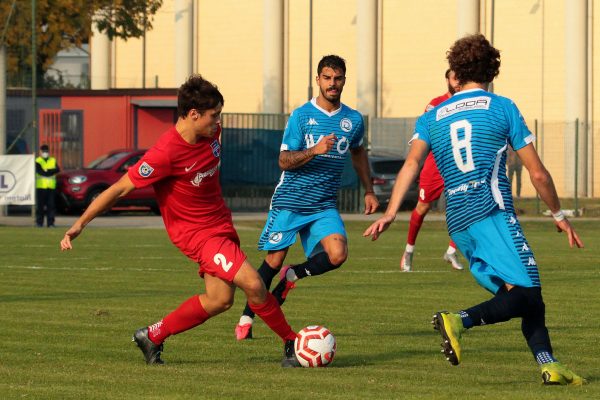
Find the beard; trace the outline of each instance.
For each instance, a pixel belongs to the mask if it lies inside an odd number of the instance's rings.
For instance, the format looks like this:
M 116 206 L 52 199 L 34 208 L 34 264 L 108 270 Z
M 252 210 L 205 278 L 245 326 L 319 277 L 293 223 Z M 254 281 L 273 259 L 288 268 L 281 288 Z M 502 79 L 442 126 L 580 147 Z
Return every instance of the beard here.
M 321 89 L 320 87 L 320 92 L 323 97 L 324 98 L 329 101 L 333 103 L 339 102 L 341 97 L 341 91 L 342 90 L 338 89 L 336 94 L 331 94 L 327 92 L 329 91 Z M 330 89 L 332 88 L 327 88 Z
M 456 93 L 456 91 L 454 87 L 449 84 L 447 85 L 448 87 L 448 92 L 452 95 Z

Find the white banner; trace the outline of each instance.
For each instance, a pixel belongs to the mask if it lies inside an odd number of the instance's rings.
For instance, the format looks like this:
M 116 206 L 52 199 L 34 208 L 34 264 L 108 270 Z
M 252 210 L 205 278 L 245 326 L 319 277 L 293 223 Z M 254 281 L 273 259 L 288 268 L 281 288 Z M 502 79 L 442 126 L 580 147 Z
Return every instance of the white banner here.
M 0 155 L 0 205 L 35 205 L 35 162 L 33 153 L 26 155 Z

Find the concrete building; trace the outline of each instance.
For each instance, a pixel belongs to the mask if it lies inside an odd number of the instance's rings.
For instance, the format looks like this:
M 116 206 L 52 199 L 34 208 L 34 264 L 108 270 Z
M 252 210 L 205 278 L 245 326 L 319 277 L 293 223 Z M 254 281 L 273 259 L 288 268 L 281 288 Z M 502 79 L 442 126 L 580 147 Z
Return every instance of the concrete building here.
M 240 1 L 166 0 L 154 20 L 154 28 L 142 39 L 108 42 L 97 35 L 91 45 L 92 88 L 176 88 L 191 73 L 199 73 L 219 85 L 226 99 L 225 112 L 289 112 L 306 101 L 310 93 L 316 95 L 316 63 L 324 54 L 339 54 L 347 60 L 348 68 L 344 102 L 373 118 L 405 118 L 419 115 L 428 100 L 444 92 L 445 53 L 457 38 L 465 33 L 481 31 L 503 52 L 501 72 L 494 85 L 494 91 L 515 100 L 532 130 L 538 133 L 538 149 L 554 176 L 561 195 L 570 196 L 576 189 L 581 196 L 600 196 L 600 125 L 598 121 L 600 114 L 600 30 L 596 29 L 600 0 L 250 0 Z M 522 194 L 532 195 L 532 187 L 525 186 Z M 95 63 L 102 66 L 101 72 L 93 73 Z

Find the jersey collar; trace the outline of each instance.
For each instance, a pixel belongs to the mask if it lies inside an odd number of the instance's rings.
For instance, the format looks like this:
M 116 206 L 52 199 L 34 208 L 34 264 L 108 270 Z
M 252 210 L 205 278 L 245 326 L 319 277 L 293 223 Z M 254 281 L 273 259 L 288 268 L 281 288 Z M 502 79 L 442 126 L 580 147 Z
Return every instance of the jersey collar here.
M 488 92 L 483 89 L 479 88 L 472 88 L 474 89 L 470 89 L 462 91 L 456 92 L 453 96 L 457 95 L 461 95 L 465 93 L 483 92 Z
M 341 110 L 343 106 L 343 105 L 341 102 L 339 108 L 331 112 L 329 112 L 317 105 L 316 100 L 316 98 L 312 98 L 310 101 L 311 104 L 320 111 L 326 115 L 330 117 L 335 115 L 339 113 Z

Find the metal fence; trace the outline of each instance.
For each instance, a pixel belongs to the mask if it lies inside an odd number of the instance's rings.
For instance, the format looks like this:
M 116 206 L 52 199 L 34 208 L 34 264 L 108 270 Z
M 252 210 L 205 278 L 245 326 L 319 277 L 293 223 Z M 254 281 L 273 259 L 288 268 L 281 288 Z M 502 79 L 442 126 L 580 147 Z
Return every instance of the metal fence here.
M 223 194 L 230 208 L 235 211 L 265 211 L 269 209 L 271 197 L 281 174 L 278 163 L 279 152 L 285 126 L 289 116 L 281 114 L 252 114 L 228 113 L 223 115 L 222 151 L 221 160 L 221 179 Z M 338 206 L 341 212 L 358 212 L 361 206 L 361 191 L 358 178 L 352 167 L 351 161 L 348 160 L 342 176 L 342 187 L 338 194 Z
M 281 173 L 278 164 L 279 149 L 288 115 L 274 114 L 227 113 L 223 115 L 223 147 L 221 171 L 223 194 L 231 208 L 236 211 L 264 211 L 268 209 L 273 191 Z M 594 144 L 600 137 L 600 124 L 588 125 L 582 122 L 548 121 L 543 124 L 536 120 L 530 120 L 527 125 L 536 136 L 536 147 L 541 159 L 553 176 L 554 182 L 565 208 L 573 209 L 576 213 L 586 207 L 600 209 L 600 205 L 592 199 L 600 197 L 600 164 L 595 161 L 600 155 L 600 146 Z M 39 111 L 38 138 L 34 137 L 34 130 L 31 126 L 32 116 L 32 103 L 28 89 L 21 92 L 13 90 L 8 100 L 6 114 L 7 152 L 16 154 L 36 153 L 35 143 L 49 143 L 63 170 L 79 166 L 83 157 L 83 122 L 85 117 L 81 111 L 58 110 L 54 107 L 47 107 L 42 98 Z M 372 153 L 391 153 L 404 156 L 408 153 L 408 143 L 412 135 L 416 118 L 366 118 L 368 148 Z M 338 196 L 338 208 L 344 212 L 359 212 L 362 206 L 361 187 L 349 159 L 343 175 L 342 186 Z M 523 198 L 536 199 L 536 192 L 525 169 L 520 177 L 521 185 L 520 193 Z M 544 212 L 545 206 L 538 203 L 537 212 Z M 519 178 L 515 177 L 513 188 L 514 195 Z
M 408 143 L 413 134 L 416 121 L 416 117 L 411 118 L 369 118 L 367 124 L 369 132 L 368 136 L 369 140 L 369 149 L 374 152 L 383 152 L 397 154 L 405 158 L 409 148 Z

